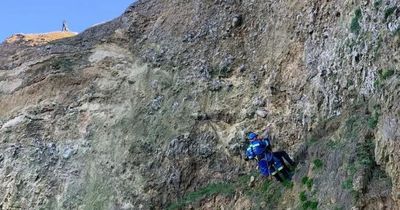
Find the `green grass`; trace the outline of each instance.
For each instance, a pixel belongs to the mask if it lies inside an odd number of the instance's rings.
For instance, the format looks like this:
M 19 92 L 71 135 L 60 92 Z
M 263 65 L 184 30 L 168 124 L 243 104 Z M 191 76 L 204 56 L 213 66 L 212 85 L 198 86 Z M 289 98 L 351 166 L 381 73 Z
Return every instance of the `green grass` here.
M 265 180 L 261 182 L 256 182 L 254 186 L 250 187 L 248 184 L 251 176 L 257 176 L 258 172 L 252 172 L 250 174 L 238 177 L 237 181 L 229 182 L 215 183 L 209 184 L 204 187 L 198 189 L 185 195 L 177 201 L 170 204 L 167 209 L 172 210 L 183 209 L 190 204 L 195 204 L 201 201 L 206 198 L 211 198 L 216 195 L 233 196 L 236 191 L 240 191 L 253 202 L 254 202 L 257 207 L 259 201 L 264 200 L 268 203 L 268 208 L 275 208 L 281 198 L 282 194 L 284 193 L 285 189 L 293 189 L 294 183 L 288 180 L 281 184 L 269 180 Z
M 356 202 L 360 197 L 360 192 L 356 191 L 357 190 L 352 190 L 351 193 L 352 197 Z
M 377 88 L 381 88 L 383 85 L 380 79 L 376 79 L 373 84 L 374 87 Z
M 342 184 L 342 188 L 348 190 L 352 189 L 353 187 L 353 179 L 351 178 L 349 178 L 345 180 Z
M 395 71 L 394 69 L 382 69 L 384 70 L 379 70 L 378 73 L 378 77 L 374 82 L 374 87 L 377 88 L 381 88 L 383 86 L 383 82 L 387 79 L 394 75 Z
M 313 185 L 313 179 L 309 179 L 306 184 L 308 190 L 311 190 Z
M 374 8 L 377 10 L 378 10 L 382 3 L 382 0 L 376 0 L 373 4 Z
M 50 65 L 51 67 L 52 68 L 56 70 L 65 70 L 69 71 L 72 70 L 73 63 L 70 59 L 60 57 L 62 58 L 55 58 Z
M 334 139 L 330 139 L 327 143 L 328 148 L 331 149 L 339 149 L 344 147 L 345 146 L 344 142 L 339 141 L 341 140 Z
M 360 27 L 359 20 L 361 19 L 362 15 L 361 9 L 359 8 L 357 8 L 354 13 L 354 16 L 351 21 L 350 27 L 350 31 L 355 34 L 359 34 L 360 29 L 361 31 L 361 25 Z
M 308 138 L 307 143 L 307 145 L 312 145 L 316 143 L 318 141 L 317 138 L 313 137 L 309 137 L 311 138 Z
M 264 181 L 262 185 L 261 190 L 263 193 L 267 193 L 269 190 L 272 184 L 272 182 L 267 180 L 265 181 Z
M 309 177 L 308 176 L 304 176 L 301 181 L 303 185 L 306 185 L 309 179 Z
M 345 123 L 345 127 L 344 136 L 346 139 L 347 140 L 353 141 L 359 138 L 359 133 L 365 126 L 363 121 L 364 121 L 363 117 L 355 111 L 353 115 L 348 118 Z
M 302 191 L 299 196 L 300 201 L 302 202 L 306 202 L 307 200 L 307 196 L 305 191 Z
M 254 208 L 256 209 L 261 207 L 257 207 L 258 203 L 262 200 L 266 201 L 268 204 L 268 208 L 270 209 L 274 209 L 274 207 L 278 204 L 283 192 L 282 187 L 283 186 L 278 183 L 267 180 L 265 180 L 262 184 L 249 188 L 246 184 L 246 188 L 247 189 L 243 190 L 245 194 L 256 206 Z M 238 189 L 241 190 L 243 189 Z
M 198 190 L 190 193 L 185 196 L 181 199 L 175 203 L 171 204 L 167 209 L 171 210 L 180 209 L 184 207 L 188 204 L 198 201 L 204 198 L 212 196 L 218 194 L 230 195 L 234 194 L 235 190 L 235 189 L 232 183 L 214 183 L 210 184 L 205 187 L 201 188 Z
M 368 119 L 368 127 L 372 129 L 376 128 L 377 125 L 379 121 L 379 113 L 376 111 L 374 111 L 370 117 Z
M 308 201 L 302 202 L 302 208 L 303 210 L 312 209 L 312 210 L 317 209 L 319 203 L 317 202 L 319 201 L 312 201 L 306 200 Z
M 359 164 L 359 166 L 361 166 L 369 168 L 373 167 L 374 163 L 374 146 L 375 146 L 372 140 L 373 139 L 367 139 L 366 142 L 362 143 L 357 145 L 356 156 L 357 154 L 356 159 Z
M 294 185 L 292 181 L 289 180 L 285 180 L 282 184 L 288 189 L 292 189 Z
M 380 79 L 385 80 L 389 78 L 394 75 L 394 71 L 395 73 L 394 69 L 385 69 L 381 71 L 380 70 L 379 75 Z
M 347 170 L 352 177 L 355 173 L 356 173 L 357 169 L 354 163 L 352 164 L 351 164 L 347 166 Z
M 111 189 L 112 189 L 110 183 L 107 182 L 105 178 L 100 175 L 93 175 L 92 177 L 88 178 L 87 183 L 87 187 L 85 196 L 84 201 L 85 204 L 83 209 L 85 210 L 94 209 L 105 209 L 112 194 Z
M 305 210 L 310 209 L 317 209 L 318 205 L 318 202 L 316 201 L 312 201 L 308 200 L 307 194 L 306 191 L 302 191 L 299 195 L 299 199 L 301 204 L 301 208 Z M 313 183 L 313 179 L 310 178 L 306 176 L 304 176 L 301 181 L 303 185 L 306 185 L 309 191 L 310 190 L 311 190 Z
M 311 189 L 313 185 L 313 179 L 306 176 L 304 176 L 301 181 L 303 185 L 304 185 L 306 186 L 308 190 L 312 190 Z
M 313 162 L 313 169 L 317 169 L 315 170 L 322 168 L 324 165 L 323 161 L 320 159 L 315 159 Z
M 384 22 L 387 22 L 388 17 L 392 15 L 395 11 L 397 8 L 397 6 L 392 6 L 394 7 L 387 8 L 384 13 Z
M 372 113 L 369 117 L 368 115 L 367 121 L 368 127 L 372 129 L 375 129 L 378 123 L 380 115 L 380 109 L 381 109 L 379 105 L 375 105 L 373 108 Z
M 317 202 L 319 201 L 312 201 L 310 204 L 310 208 L 314 210 L 315 209 L 317 209 L 319 203 Z

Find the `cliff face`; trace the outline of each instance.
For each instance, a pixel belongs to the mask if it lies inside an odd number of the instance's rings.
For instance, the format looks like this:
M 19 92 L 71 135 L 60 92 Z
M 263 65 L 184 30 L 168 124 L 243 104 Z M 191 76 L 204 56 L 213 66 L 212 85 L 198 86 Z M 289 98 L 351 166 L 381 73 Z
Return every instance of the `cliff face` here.
M 265 209 L 307 208 L 332 209 L 398 209 L 400 204 L 400 143 L 400 126 L 399 37 L 400 12 L 395 1 L 266 1 L 262 2 L 230 0 L 200 1 L 143 1 L 131 5 L 122 16 L 108 23 L 91 28 L 77 36 L 55 41 L 32 44 L 24 42 L 4 42 L 0 47 L 0 204 L 2 209 L 174 209 L 184 208 Z M 242 161 L 244 145 L 240 137 L 244 130 L 260 131 L 271 123 L 274 149 L 285 149 L 299 162 L 292 181 L 283 185 L 258 176 L 254 163 Z M 247 186 L 251 176 L 255 176 L 254 187 Z

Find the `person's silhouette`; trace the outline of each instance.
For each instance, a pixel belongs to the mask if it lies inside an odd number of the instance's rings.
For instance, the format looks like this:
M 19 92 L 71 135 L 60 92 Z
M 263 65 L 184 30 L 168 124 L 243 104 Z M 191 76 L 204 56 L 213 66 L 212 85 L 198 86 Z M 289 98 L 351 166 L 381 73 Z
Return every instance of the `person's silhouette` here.
M 67 23 L 64 19 L 62 26 L 62 31 L 64 32 L 69 31 L 67 24 Z

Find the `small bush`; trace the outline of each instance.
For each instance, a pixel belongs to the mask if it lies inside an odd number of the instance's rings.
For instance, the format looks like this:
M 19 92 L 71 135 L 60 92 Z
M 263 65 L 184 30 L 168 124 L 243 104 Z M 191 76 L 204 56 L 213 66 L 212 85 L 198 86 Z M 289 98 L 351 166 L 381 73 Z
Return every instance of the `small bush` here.
M 373 157 L 374 155 L 374 144 L 372 140 L 371 139 L 367 139 L 367 141 L 363 143 L 358 144 L 357 147 L 356 151 L 357 159 L 356 159 L 360 166 L 366 167 L 369 168 L 373 167 L 375 162 L 374 161 Z
M 380 5 L 382 4 L 382 0 L 376 0 L 373 5 L 375 6 L 373 7 L 377 10 L 378 10 Z
M 379 88 L 382 87 L 383 84 L 382 84 L 380 79 L 376 79 L 373 84 L 375 88 Z
M 286 180 L 283 182 L 283 185 L 288 189 L 292 189 L 294 185 L 292 181 Z
M 357 169 L 354 163 L 353 163 L 349 165 L 348 164 L 347 169 L 348 173 L 352 176 L 356 173 Z
M 313 169 L 319 169 L 323 167 L 323 165 L 324 165 L 322 160 L 320 159 L 315 159 L 313 162 Z
M 317 202 L 319 201 L 314 201 L 310 202 L 310 208 L 313 209 L 317 209 L 319 203 Z
M 271 182 L 268 180 L 264 181 L 264 182 L 262 186 L 261 191 L 264 193 L 268 192 L 269 188 L 270 190 Z
M 299 196 L 300 201 L 303 202 L 307 201 L 307 196 L 305 191 L 302 191 Z
M 381 71 L 379 75 L 382 80 L 385 80 L 389 78 L 394 75 L 394 71 L 395 72 L 393 69 L 383 69 L 385 70 Z
M 317 142 L 317 138 L 313 137 L 311 137 L 307 139 L 307 145 L 312 145 L 316 143 Z
M 368 127 L 372 129 L 376 128 L 377 125 L 379 120 L 379 113 L 376 111 L 374 111 L 372 115 L 368 118 Z
M 56 70 L 65 70 L 69 71 L 72 70 L 73 63 L 70 59 L 64 58 L 58 58 L 54 59 L 50 65 L 51 67 L 52 68 Z
M 306 184 L 306 185 L 309 191 L 310 189 L 311 191 L 313 184 L 313 179 L 309 179 L 307 183 Z
M 301 181 L 303 185 L 304 185 L 306 186 L 308 190 L 312 190 L 311 189 L 313 185 L 313 179 L 306 176 L 304 177 L 303 177 Z
M 354 200 L 358 200 L 360 197 L 360 192 L 356 191 L 357 190 L 353 190 L 352 189 L 351 194 Z
M 374 86 L 375 88 L 379 88 L 383 86 L 383 82 L 387 79 L 394 75 L 395 71 L 394 69 L 385 69 L 383 70 L 379 70 L 378 73 L 379 78 L 377 78 L 374 82 Z
M 384 13 L 384 22 L 387 22 L 388 17 L 394 13 L 397 8 L 396 6 L 392 6 L 394 7 L 387 8 Z
M 348 190 L 353 188 L 353 182 L 352 178 L 349 178 L 345 180 L 342 184 L 342 188 Z
M 215 184 L 210 184 L 205 187 L 198 190 L 190 193 L 185 196 L 177 202 L 170 205 L 167 209 L 180 209 L 187 205 L 188 204 L 199 200 L 205 197 L 206 197 L 218 194 L 232 195 L 235 191 L 234 187 L 232 184 L 228 183 L 213 183 Z
M 301 181 L 303 185 L 306 185 L 309 179 L 309 177 L 305 176 L 304 176 Z
M 360 27 L 359 21 L 362 16 L 362 13 L 360 8 L 359 8 L 355 10 L 355 12 L 354 16 L 351 21 L 350 27 L 350 31 L 355 34 L 359 34 L 360 29 L 361 31 L 361 25 Z
M 310 206 L 311 205 L 311 201 L 310 201 L 306 200 L 308 201 L 302 202 L 302 208 L 303 210 L 307 210 Z

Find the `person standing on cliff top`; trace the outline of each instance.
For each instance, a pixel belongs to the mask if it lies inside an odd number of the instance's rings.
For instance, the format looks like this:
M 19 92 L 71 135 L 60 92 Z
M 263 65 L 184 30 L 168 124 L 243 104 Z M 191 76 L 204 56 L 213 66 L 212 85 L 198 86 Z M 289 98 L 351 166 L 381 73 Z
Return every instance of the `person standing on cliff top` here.
M 69 30 L 67 25 L 67 21 L 65 20 L 64 19 L 62 26 L 62 31 L 64 32 L 68 32 Z

